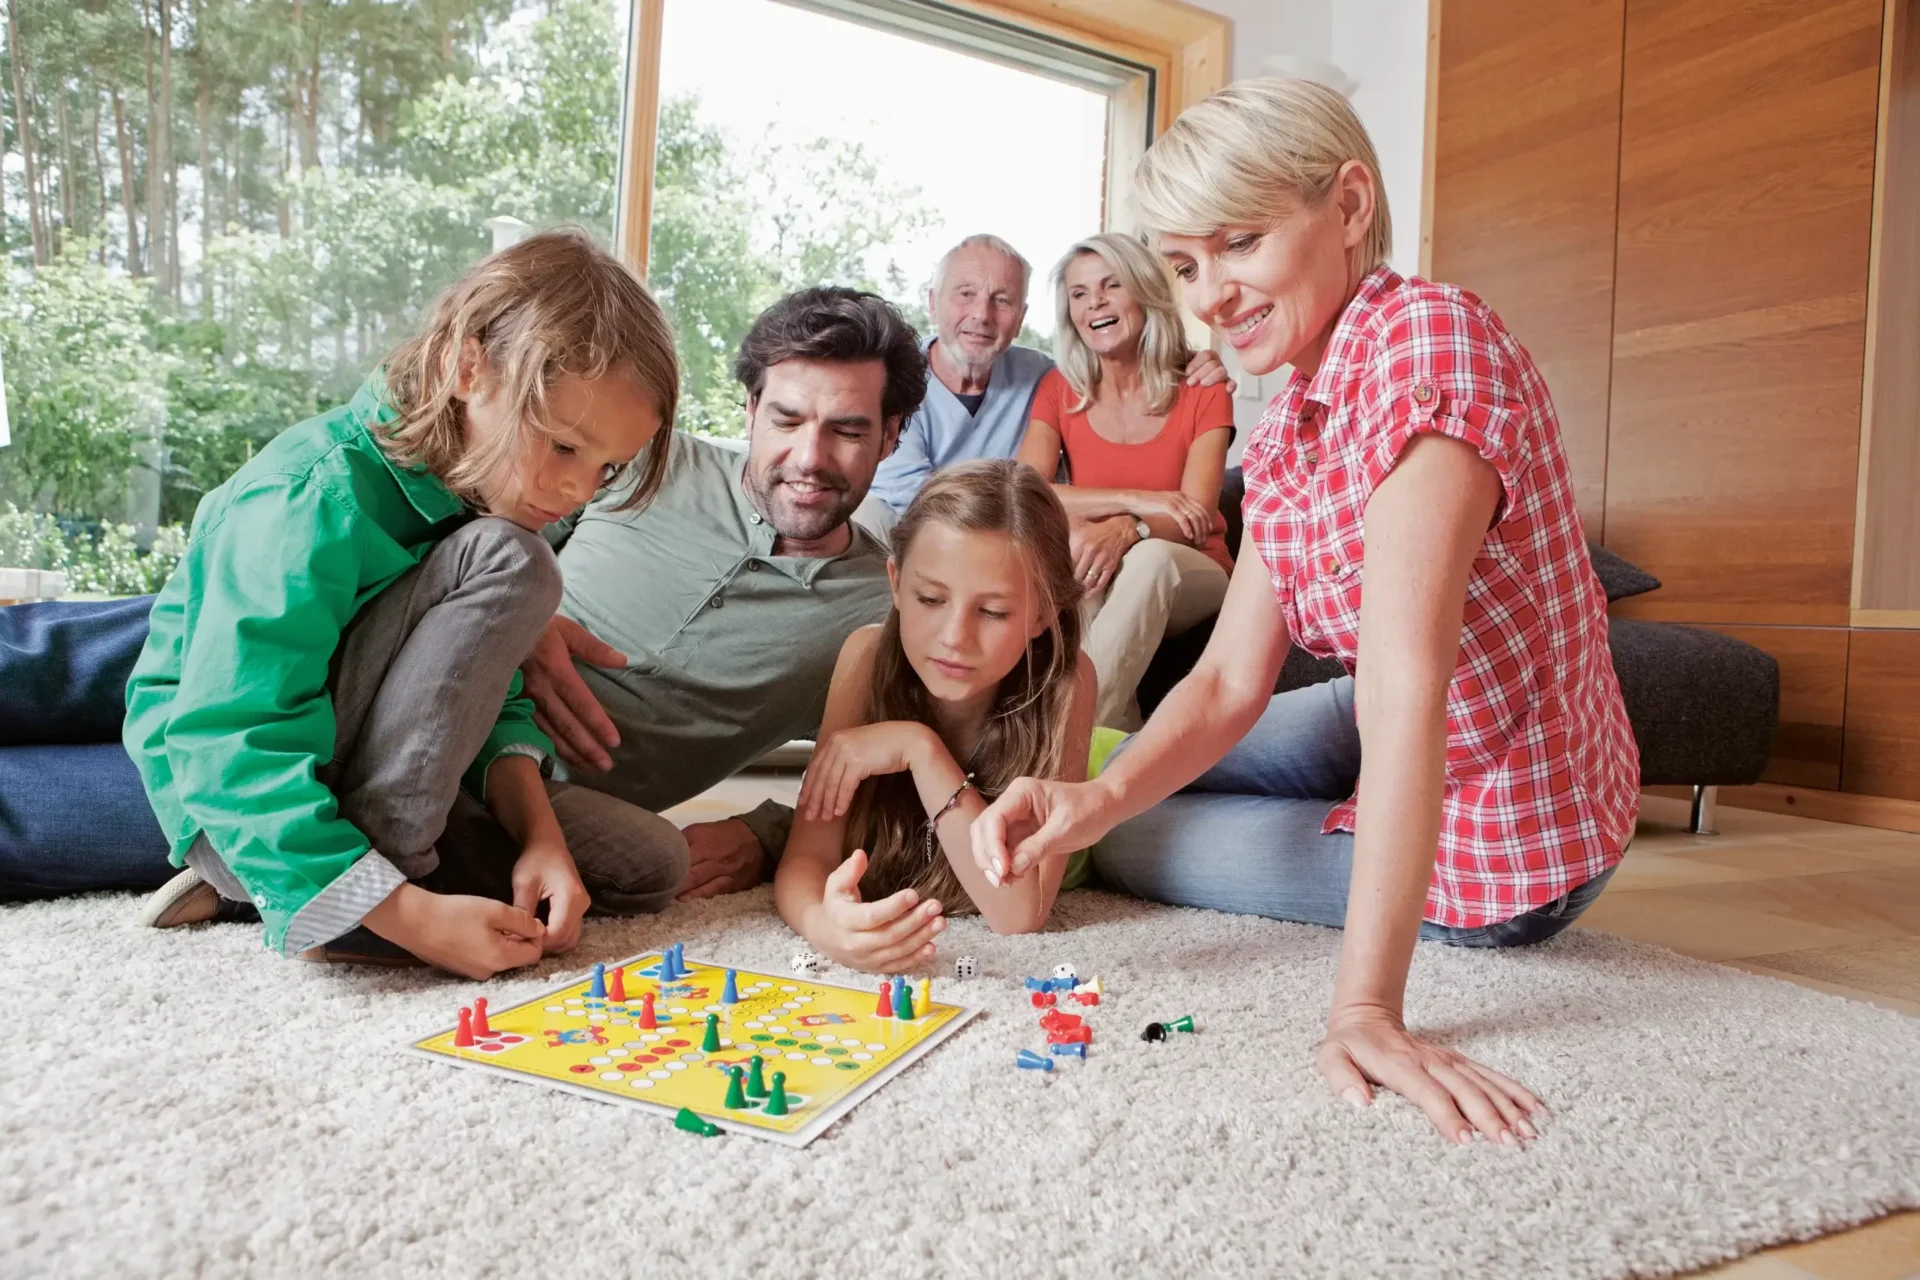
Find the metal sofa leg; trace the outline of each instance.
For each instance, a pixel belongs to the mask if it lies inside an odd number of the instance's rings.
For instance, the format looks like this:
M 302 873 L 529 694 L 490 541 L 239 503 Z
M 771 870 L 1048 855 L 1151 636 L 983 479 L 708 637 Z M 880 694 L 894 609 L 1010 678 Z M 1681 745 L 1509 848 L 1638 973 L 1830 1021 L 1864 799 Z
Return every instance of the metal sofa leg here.
M 1694 786 L 1688 828 L 1691 835 L 1718 835 L 1715 825 L 1718 786 Z

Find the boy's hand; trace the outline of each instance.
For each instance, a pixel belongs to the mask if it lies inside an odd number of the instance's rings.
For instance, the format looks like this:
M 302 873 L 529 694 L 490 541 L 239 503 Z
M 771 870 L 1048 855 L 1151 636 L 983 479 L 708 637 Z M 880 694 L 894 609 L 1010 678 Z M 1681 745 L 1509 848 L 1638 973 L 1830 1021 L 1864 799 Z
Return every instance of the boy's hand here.
M 865 852 L 857 849 L 828 876 L 817 928 L 808 929 L 808 938 L 838 964 L 867 972 L 895 974 L 934 957 L 934 939 L 946 926 L 938 900 L 920 901 L 916 890 L 906 888 L 876 903 L 863 903 L 857 886 L 869 863 Z
M 536 963 L 540 959 L 544 928 L 535 917 L 515 906 L 475 896 L 437 894 L 414 884 L 402 884 L 362 921 L 373 932 L 438 968 L 482 981 L 502 971 Z
M 549 903 L 542 946 L 548 955 L 570 951 L 579 941 L 581 919 L 590 901 L 569 850 L 562 839 L 555 835 L 530 841 L 516 861 L 512 874 L 515 907 L 531 916 L 541 901 Z

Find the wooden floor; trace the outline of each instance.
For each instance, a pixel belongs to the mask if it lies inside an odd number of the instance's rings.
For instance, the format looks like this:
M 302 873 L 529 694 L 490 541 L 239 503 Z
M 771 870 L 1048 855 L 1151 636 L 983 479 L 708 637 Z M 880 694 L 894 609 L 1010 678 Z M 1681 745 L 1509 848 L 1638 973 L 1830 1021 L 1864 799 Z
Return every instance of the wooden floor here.
M 1688 836 L 1684 803 L 1648 795 L 1636 841 L 1613 881 L 1578 926 L 1608 932 L 1920 1017 L 1920 836 L 1744 810 L 1720 808 L 1717 837 Z M 1920 1212 L 1909 1212 L 1805 1244 L 1777 1248 L 1704 1273 L 1722 1280 L 1920 1280 Z M 738 776 L 671 813 L 680 823 L 730 816 L 771 796 L 790 803 L 797 789 L 797 773 Z

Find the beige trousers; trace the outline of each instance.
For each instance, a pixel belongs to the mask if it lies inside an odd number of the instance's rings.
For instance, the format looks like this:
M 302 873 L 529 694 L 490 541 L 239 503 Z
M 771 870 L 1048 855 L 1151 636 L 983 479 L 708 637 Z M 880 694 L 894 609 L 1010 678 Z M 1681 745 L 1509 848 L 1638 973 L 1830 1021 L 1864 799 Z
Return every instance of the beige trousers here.
M 1217 613 L 1228 589 L 1229 575 L 1211 557 L 1192 547 L 1159 538 L 1142 541 L 1126 553 L 1115 576 L 1103 591 L 1088 596 L 1081 607 L 1085 632 L 1082 647 L 1094 664 L 1098 678 L 1095 724 L 1131 731 L 1141 724 L 1134 693 L 1163 638 L 1182 633 Z

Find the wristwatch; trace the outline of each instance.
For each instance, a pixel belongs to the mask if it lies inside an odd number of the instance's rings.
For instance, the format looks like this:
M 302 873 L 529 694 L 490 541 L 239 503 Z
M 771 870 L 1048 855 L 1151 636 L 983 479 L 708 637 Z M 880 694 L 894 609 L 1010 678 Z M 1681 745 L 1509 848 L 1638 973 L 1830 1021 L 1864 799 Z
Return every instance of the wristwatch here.
M 1136 516 L 1133 521 L 1133 527 L 1139 541 L 1143 542 L 1151 538 L 1152 534 L 1151 527 L 1146 519 Z

